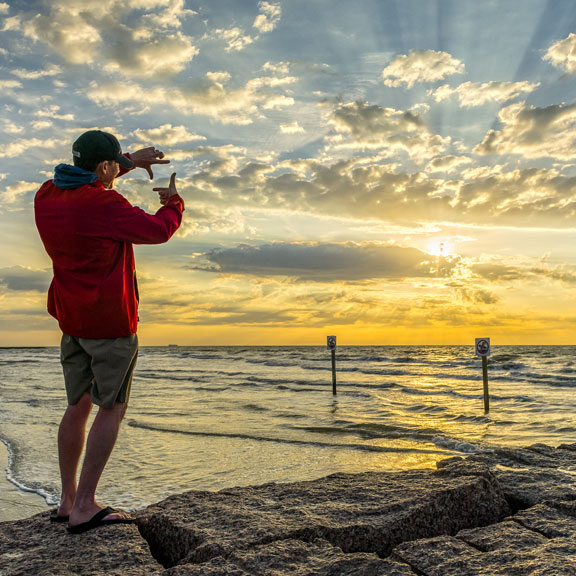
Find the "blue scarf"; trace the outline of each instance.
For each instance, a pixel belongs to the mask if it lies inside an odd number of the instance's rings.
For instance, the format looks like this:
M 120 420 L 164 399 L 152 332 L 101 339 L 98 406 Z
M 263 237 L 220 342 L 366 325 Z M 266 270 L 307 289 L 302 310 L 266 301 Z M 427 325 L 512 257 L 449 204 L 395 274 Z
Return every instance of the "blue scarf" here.
M 55 167 L 53 183 L 59 188 L 64 189 L 75 189 L 87 184 L 90 184 L 98 180 L 98 176 L 93 172 L 84 170 L 75 166 L 61 163 Z

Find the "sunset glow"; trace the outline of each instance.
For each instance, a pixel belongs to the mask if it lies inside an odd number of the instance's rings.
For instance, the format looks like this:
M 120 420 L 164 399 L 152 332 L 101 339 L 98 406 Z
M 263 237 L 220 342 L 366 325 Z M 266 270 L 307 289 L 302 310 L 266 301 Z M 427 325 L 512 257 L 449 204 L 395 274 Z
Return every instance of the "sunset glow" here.
M 58 344 L 58 324 L 44 310 L 51 269 L 34 226 L 32 202 L 36 190 L 59 162 L 71 162 L 71 143 L 82 132 L 96 127 L 116 133 L 126 152 L 150 145 L 161 147 L 173 164 L 156 169 L 154 183 L 138 170 L 115 182 L 117 191 L 152 213 L 159 206 L 152 186 L 165 184 L 172 170 L 178 173 L 178 188 L 187 205 L 182 227 L 168 245 L 135 247 L 141 292 L 141 344 L 322 345 L 327 334 L 337 334 L 341 345 L 473 343 L 475 335 L 490 336 L 495 344 L 575 344 L 576 294 L 576 100 L 576 4 L 570 0 L 487 0 L 288 1 L 90 0 L 78 4 L 67 0 L 0 1 L 0 105 L 0 346 Z

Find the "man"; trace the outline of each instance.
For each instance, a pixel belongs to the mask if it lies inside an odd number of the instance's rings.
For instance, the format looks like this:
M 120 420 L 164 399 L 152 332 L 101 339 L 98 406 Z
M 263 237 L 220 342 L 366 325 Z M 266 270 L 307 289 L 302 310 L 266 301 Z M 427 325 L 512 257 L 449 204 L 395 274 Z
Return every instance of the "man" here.
M 131 204 L 113 189 L 115 178 L 134 168 L 145 168 L 153 179 L 152 165 L 169 163 L 161 152 L 152 147 L 123 155 L 118 140 L 111 134 L 96 130 L 83 133 L 72 146 L 74 166 L 64 164 L 56 165 L 54 179 L 44 183 L 35 196 L 36 224 L 45 248 L 53 263 L 54 276 L 48 292 L 48 312 L 58 320 L 62 333 L 61 354 L 68 404 L 59 428 L 58 445 L 62 490 L 60 506 L 51 512 L 51 521 L 68 522 L 69 532 L 80 533 L 103 524 L 126 523 L 133 521 L 126 512 L 102 506 L 95 499 L 96 488 L 116 441 L 120 425 L 126 410 L 138 350 L 137 329 L 138 294 L 134 262 L 133 244 L 159 244 L 168 241 L 181 224 L 184 202 L 177 193 L 174 173 L 167 188 L 153 188 L 159 193 L 161 206 L 155 214 L 149 214 Z M 77 470 L 84 446 L 86 423 L 94 403 L 99 407 L 86 443 L 86 453 L 78 483 Z

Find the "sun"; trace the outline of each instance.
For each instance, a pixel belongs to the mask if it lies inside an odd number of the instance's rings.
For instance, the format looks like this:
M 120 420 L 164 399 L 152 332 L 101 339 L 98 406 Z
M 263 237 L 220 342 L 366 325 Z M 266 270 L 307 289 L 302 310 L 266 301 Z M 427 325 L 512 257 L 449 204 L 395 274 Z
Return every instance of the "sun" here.
M 445 257 L 451 255 L 453 249 L 453 245 L 450 241 L 446 240 L 435 240 L 427 244 L 426 252 L 434 256 L 439 257 Z

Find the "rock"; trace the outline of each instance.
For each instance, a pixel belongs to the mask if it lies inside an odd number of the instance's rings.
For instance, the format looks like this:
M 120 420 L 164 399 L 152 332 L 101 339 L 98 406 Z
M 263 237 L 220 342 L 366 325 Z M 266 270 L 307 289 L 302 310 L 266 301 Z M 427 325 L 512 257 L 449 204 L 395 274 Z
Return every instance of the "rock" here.
M 548 542 L 547 538 L 539 533 L 528 530 L 521 526 L 516 522 L 509 520 L 490 526 L 477 529 L 464 530 L 458 533 L 457 537 L 464 542 L 478 550 L 484 552 L 506 549 L 512 546 L 515 550 L 531 550 Z
M 137 525 L 106 526 L 80 535 L 70 535 L 63 524 L 50 523 L 46 512 L 24 520 L 0 523 L 0 576 L 161 576 L 514 576 L 576 576 L 576 488 L 574 484 L 576 444 L 555 449 L 542 445 L 519 449 L 500 449 L 466 458 L 454 458 L 439 464 L 439 471 L 421 470 L 391 473 L 336 474 L 316 481 L 237 488 L 214 493 L 194 491 L 172 497 L 137 513 Z
M 512 509 L 516 511 L 533 506 L 546 500 L 563 501 L 576 499 L 576 484 L 574 480 L 574 471 L 576 467 L 576 445 L 564 445 L 556 449 L 542 444 L 537 444 L 526 448 L 498 448 L 489 452 L 472 455 L 465 460 L 459 458 L 446 460 L 438 463 L 439 469 L 445 473 L 465 474 L 467 469 L 472 473 L 477 473 L 484 467 L 492 473 L 501 487 Z
M 172 497 L 143 511 L 137 520 L 140 530 L 149 543 L 153 554 L 163 565 L 172 566 L 181 563 L 201 563 L 219 556 L 227 558 L 233 553 L 281 540 L 295 539 L 307 542 L 322 538 L 345 552 L 374 552 L 382 557 L 387 556 L 395 545 L 404 541 L 444 534 L 454 534 L 464 528 L 486 525 L 500 520 L 511 512 L 497 483 L 482 476 L 451 477 L 424 470 L 396 473 L 337 474 L 317 481 L 267 485 L 212 492 L 192 492 Z
M 574 518 L 546 505 L 538 505 L 497 524 L 477 529 L 462 530 L 454 537 L 441 537 L 402 544 L 395 549 L 391 557 L 397 561 L 407 563 L 418 573 L 427 576 L 485 575 L 498 576 L 526 576 L 530 575 L 571 576 L 576 575 L 576 522 Z
M 572 542 L 565 540 L 561 543 L 552 541 L 531 549 L 516 550 L 513 545 L 506 547 L 483 553 L 464 543 L 458 538 L 443 536 L 435 538 L 402 544 L 395 549 L 392 557 L 395 561 L 408 563 L 418 575 L 426 576 L 574 576 L 576 572 L 576 563 L 574 555 L 576 547 Z
M 310 543 L 294 540 L 283 540 L 274 543 L 257 546 L 252 549 L 234 552 L 226 559 L 218 557 L 201 564 L 189 564 L 177 566 L 166 571 L 166 576 L 250 576 L 256 574 L 260 576 L 344 576 L 354 575 L 371 576 L 417 576 L 407 565 L 382 559 L 374 554 L 362 553 L 346 554 L 326 541 L 318 540 Z
M 24 520 L 0 523 L 0 575 L 5 576 L 70 576 L 94 574 L 104 574 L 122 576 L 147 576 L 162 575 L 163 569 L 150 554 L 148 546 L 134 525 L 116 525 L 96 529 L 81 535 L 72 535 L 67 532 L 64 524 L 50 523 L 48 517 L 49 513 L 45 512 Z
M 557 509 L 542 504 L 521 512 L 514 517 L 514 520 L 530 530 L 541 534 L 550 539 L 559 538 L 559 537 L 576 539 L 576 518 L 568 515 Z

